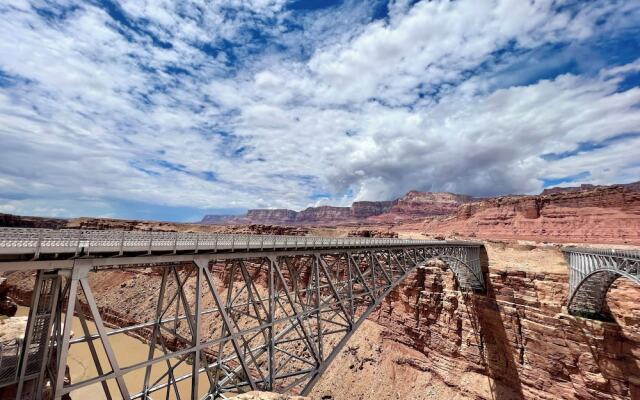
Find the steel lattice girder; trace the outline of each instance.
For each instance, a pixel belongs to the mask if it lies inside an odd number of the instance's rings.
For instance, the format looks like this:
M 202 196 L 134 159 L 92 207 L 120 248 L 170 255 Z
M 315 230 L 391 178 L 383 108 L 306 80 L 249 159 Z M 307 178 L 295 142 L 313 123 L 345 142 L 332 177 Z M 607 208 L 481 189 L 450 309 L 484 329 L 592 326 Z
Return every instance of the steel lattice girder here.
M 54 384 L 56 398 L 93 384 L 110 399 L 117 392 L 122 398 L 145 399 L 152 396 L 199 399 L 223 397 L 227 394 L 257 389 L 306 394 L 359 326 L 390 291 L 417 267 L 434 258 L 440 258 L 450 266 L 462 288 L 482 291 L 484 283 L 480 262 L 480 245 L 440 245 L 363 249 L 307 250 L 234 254 L 193 254 L 190 262 L 175 263 L 170 256 L 165 264 L 159 255 L 154 261 L 161 272 L 152 315 L 147 322 L 121 328 L 107 329 L 88 279 L 90 271 L 100 274 L 103 267 L 116 264 L 123 267 L 128 260 L 139 263 L 139 257 L 74 260 L 71 270 L 58 270 L 56 274 L 39 269 L 39 277 L 54 277 L 56 305 L 51 305 L 51 346 L 43 352 L 46 367 L 35 383 L 41 385 L 48 380 Z M 96 372 L 92 378 L 66 384 L 64 378 L 69 347 L 88 345 Z M 128 333 L 148 338 L 149 351 L 145 359 L 126 365 L 121 365 L 116 349 L 111 345 L 112 337 Z M 74 314 L 80 318 L 83 334 L 71 338 L 71 328 Z M 143 381 L 135 385 L 124 378 L 136 371 L 144 371 Z M 32 309 L 42 310 L 38 297 L 34 295 Z M 22 372 L 20 382 L 30 381 L 32 377 Z M 95 330 L 90 329 L 86 320 L 91 320 Z M 27 341 L 36 335 L 28 331 Z M 185 394 L 184 383 L 191 387 Z M 106 354 L 102 360 L 97 353 Z
M 591 315 L 601 315 L 605 298 L 611 284 L 619 277 L 624 277 L 640 285 L 640 252 L 631 250 L 612 250 L 581 248 L 565 248 L 563 251 L 569 265 L 569 293 L 568 310 L 572 313 L 581 313 Z

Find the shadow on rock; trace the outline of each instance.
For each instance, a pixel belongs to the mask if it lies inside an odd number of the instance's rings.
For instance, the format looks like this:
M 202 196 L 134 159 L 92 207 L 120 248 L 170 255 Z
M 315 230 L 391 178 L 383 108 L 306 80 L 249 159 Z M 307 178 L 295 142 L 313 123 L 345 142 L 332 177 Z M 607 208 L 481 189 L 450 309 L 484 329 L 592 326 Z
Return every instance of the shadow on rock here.
M 498 306 L 494 289 L 489 278 L 487 251 L 483 249 L 481 253 L 482 268 L 486 286 L 486 294 L 475 294 L 468 299 L 467 305 L 471 307 L 470 314 L 471 318 L 475 323 L 475 329 L 479 336 L 481 359 L 484 365 L 484 373 L 488 376 L 492 399 L 497 400 L 511 400 L 524 398 L 521 381 L 518 371 L 518 365 L 522 363 L 523 351 L 520 332 L 520 318 L 515 308 L 512 310 L 502 309 Z

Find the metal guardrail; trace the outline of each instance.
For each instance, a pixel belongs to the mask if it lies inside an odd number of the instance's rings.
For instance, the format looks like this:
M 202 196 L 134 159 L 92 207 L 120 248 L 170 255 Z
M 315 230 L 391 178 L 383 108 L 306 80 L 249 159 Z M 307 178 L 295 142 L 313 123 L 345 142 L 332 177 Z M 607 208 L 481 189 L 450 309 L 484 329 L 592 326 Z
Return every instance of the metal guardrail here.
M 581 247 L 574 247 L 570 246 L 568 247 L 563 247 L 562 250 L 565 254 L 570 253 L 588 254 L 595 255 L 609 256 L 627 258 L 640 259 L 640 250 L 618 249 L 593 248 Z
M 383 238 L 365 238 L 353 237 L 339 238 L 312 236 L 272 235 L 228 234 L 170 232 L 99 230 L 77 230 L 67 229 L 61 230 L 18 228 L 0 228 L 0 254 L 33 254 L 36 259 L 42 254 L 62 254 L 89 255 L 93 253 L 103 253 L 152 252 L 219 251 L 279 250 L 310 248 L 336 248 L 414 246 L 434 244 L 471 245 L 480 245 L 472 242 L 453 242 Z

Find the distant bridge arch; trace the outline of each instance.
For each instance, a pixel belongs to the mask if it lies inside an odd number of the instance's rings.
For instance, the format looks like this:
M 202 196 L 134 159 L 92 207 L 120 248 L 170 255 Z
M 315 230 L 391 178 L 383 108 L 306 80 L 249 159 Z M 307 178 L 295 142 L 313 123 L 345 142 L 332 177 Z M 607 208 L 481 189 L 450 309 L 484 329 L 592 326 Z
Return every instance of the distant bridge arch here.
M 103 231 L 63 231 L 20 229 L 0 229 L 0 271 L 38 270 L 24 343 L 17 358 L 0 357 L 0 386 L 17 383 L 19 396 L 30 391 L 37 396 L 45 382 L 51 382 L 56 399 L 89 385 L 99 385 L 108 399 L 116 392 L 123 398 L 148 399 L 177 392 L 179 381 L 191 382 L 189 393 L 180 393 L 181 398 L 200 399 L 221 398 L 227 393 L 257 389 L 306 394 L 360 325 L 391 291 L 417 268 L 434 259 L 442 259 L 451 269 L 462 290 L 483 291 L 485 287 L 480 259 L 483 245 L 477 242 L 360 238 L 340 238 Z M 155 266 L 158 291 L 153 290 L 155 306 L 149 321 L 132 325 L 107 329 L 88 276 L 112 268 L 132 268 Z M 64 372 L 70 348 L 80 343 L 89 345 L 97 375 L 81 381 L 65 383 Z M 138 334 L 149 338 L 149 357 L 135 364 L 121 365 L 111 338 L 121 334 Z M 70 338 L 71 321 L 75 314 L 82 321 L 83 329 Z M 134 384 L 124 377 L 137 370 L 144 371 L 144 381 Z M 94 342 L 105 351 L 107 363 L 97 357 Z M 152 367 L 167 369 L 159 378 L 152 373 Z M 96 334 L 86 327 L 87 323 L 95 324 Z M 115 381 L 115 389 L 106 382 Z
M 626 278 L 640 286 L 640 252 L 631 250 L 581 248 L 571 247 L 562 249 L 569 264 L 570 275 L 569 280 L 569 297 L 567 306 L 569 313 L 590 316 L 602 316 L 606 296 L 613 282 L 622 277 Z

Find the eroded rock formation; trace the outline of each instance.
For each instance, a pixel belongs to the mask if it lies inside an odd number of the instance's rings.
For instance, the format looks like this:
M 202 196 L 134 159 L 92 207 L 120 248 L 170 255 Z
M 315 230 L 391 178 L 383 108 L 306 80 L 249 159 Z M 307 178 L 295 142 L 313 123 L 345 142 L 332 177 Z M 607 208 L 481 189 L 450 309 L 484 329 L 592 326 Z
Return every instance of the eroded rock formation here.
M 266 223 L 271 223 L 286 224 L 290 223 L 295 222 L 296 217 L 297 213 L 293 210 L 281 209 L 254 209 L 247 211 L 246 218 L 250 221 L 258 221 Z
M 640 192 L 631 189 L 627 186 L 617 186 L 559 191 L 537 196 L 505 196 L 461 205 L 455 215 L 448 218 L 432 219 L 425 221 L 420 228 L 425 232 L 449 234 L 453 232 L 463 236 L 472 235 L 487 238 L 526 239 L 543 241 L 640 244 Z
M 0 213 L 0 226 L 5 227 L 39 228 L 54 229 L 59 229 L 65 226 L 68 220 L 53 218 L 47 218 L 35 217 L 21 216 L 9 214 L 4 214 Z
M 398 238 L 398 232 L 389 231 L 365 229 L 356 229 L 348 232 L 348 237 L 355 237 L 378 238 Z
M 489 295 L 465 294 L 458 291 L 451 273 L 439 265 L 419 269 L 398 289 L 390 295 L 372 319 L 384 327 L 385 337 L 417 350 L 428 357 L 429 363 L 416 362 L 417 367 L 429 370 L 470 397 L 486 399 L 630 399 L 640 395 L 637 355 L 640 350 L 640 307 L 630 299 L 640 294 L 640 290 L 620 281 L 610 296 L 613 300 L 610 305 L 620 315 L 612 322 L 593 321 L 571 316 L 561 312 L 566 301 L 567 283 L 566 275 L 536 273 L 520 271 L 492 271 L 489 276 Z M 468 385 L 464 382 L 480 382 L 483 375 L 491 385 Z
M 379 216 L 372 220 L 384 222 L 389 222 L 443 215 L 449 215 L 455 213 L 461 205 L 472 201 L 472 197 L 464 195 L 449 193 L 436 193 L 428 192 L 410 191 L 395 202 L 388 212 Z
M 231 217 L 213 216 L 205 216 L 201 222 L 202 224 L 221 223 L 237 224 L 258 223 L 285 224 L 331 224 L 336 225 L 366 222 L 395 222 L 420 217 L 440 215 L 449 215 L 456 212 L 458 205 L 471 201 L 472 197 L 450 193 L 438 193 L 411 191 L 401 198 L 390 201 L 356 201 L 349 207 L 322 206 L 314 207 L 309 207 L 299 212 L 285 209 L 260 209 L 250 210 L 243 216 Z
M 434 193 L 411 191 L 398 200 L 378 202 L 368 201 L 356 202 L 350 207 L 336 207 L 330 206 L 310 207 L 300 212 L 284 209 L 263 209 L 249 210 L 245 216 L 206 216 L 200 224 L 186 224 L 163 222 L 94 218 L 54 219 L 0 214 L 0 226 L 90 229 L 108 229 L 207 232 L 233 232 L 254 233 L 269 232 L 262 226 L 347 227 L 358 226 L 373 230 L 392 230 L 398 232 L 412 232 L 432 237 L 467 237 L 567 242 L 640 244 L 640 183 L 604 186 L 585 185 L 575 188 L 555 188 L 545 190 L 541 195 L 519 196 L 505 196 L 483 199 L 449 193 Z M 285 228 L 287 233 L 296 228 Z
M 583 185 L 579 187 L 545 189 L 541 195 L 513 195 L 482 199 L 450 193 L 435 193 L 411 191 L 397 200 L 382 202 L 356 202 L 350 207 L 335 207 L 329 206 L 311 207 L 299 212 L 288 210 L 250 210 L 246 216 L 226 219 L 224 223 L 235 224 L 265 223 L 281 225 L 320 225 L 325 226 L 358 225 L 374 226 L 392 224 L 395 231 L 414 231 L 433 236 L 494 238 L 565 242 L 615 243 L 640 244 L 640 182 L 622 185 L 605 186 Z
M 352 217 L 360 219 L 378 215 L 382 214 L 387 212 L 395 206 L 398 200 L 394 201 L 358 201 L 353 203 L 351 207 L 351 213 Z

